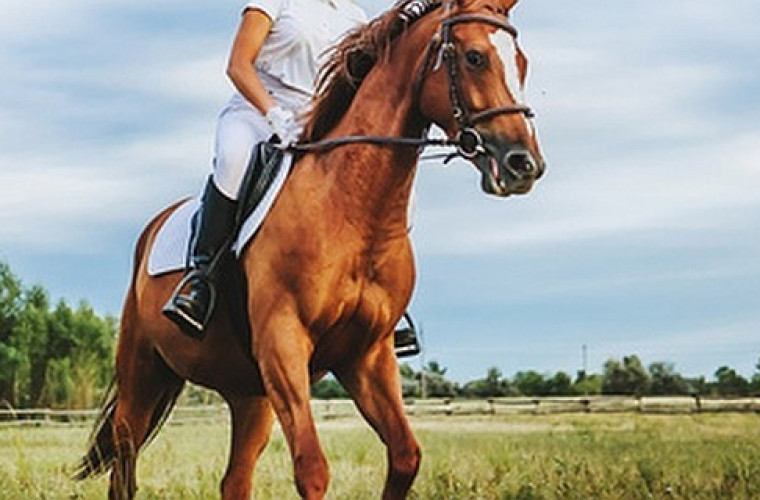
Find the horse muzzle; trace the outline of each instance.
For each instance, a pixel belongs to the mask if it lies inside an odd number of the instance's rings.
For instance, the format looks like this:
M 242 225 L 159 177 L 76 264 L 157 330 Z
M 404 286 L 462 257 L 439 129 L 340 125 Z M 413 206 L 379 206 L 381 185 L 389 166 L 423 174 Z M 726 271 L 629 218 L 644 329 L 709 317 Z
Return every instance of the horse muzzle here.
M 488 194 L 503 197 L 515 194 L 525 194 L 530 191 L 535 181 L 543 175 L 545 168 L 543 159 L 535 155 L 523 146 L 514 144 L 500 147 L 495 145 L 486 143 L 484 146 L 485 152 L 476 156 L 472 161 L 481 173 L 481 188 Z

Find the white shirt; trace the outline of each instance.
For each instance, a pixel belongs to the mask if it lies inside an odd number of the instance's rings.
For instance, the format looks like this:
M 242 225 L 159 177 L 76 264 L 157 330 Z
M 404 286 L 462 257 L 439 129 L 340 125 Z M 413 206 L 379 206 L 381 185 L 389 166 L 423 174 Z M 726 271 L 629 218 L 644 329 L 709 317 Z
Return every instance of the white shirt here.
M 255 62 L 255 66 L 263 83 L 271 93 L 288 107 L 295 107 L 307 102 L 314 93 L 316 80 L 321 63 L 325 62 L 326 51 L 350 30 L 366 22 L 366 16 L 362 9 L 351 0 L 252 0 L 246 4 L 244 10 L 251 9 L 260 10 L 272 20 L 272 27 L 262 46 Z M 238 101 L 243 98 L 239 94 L 232 97 L 234 101 Z

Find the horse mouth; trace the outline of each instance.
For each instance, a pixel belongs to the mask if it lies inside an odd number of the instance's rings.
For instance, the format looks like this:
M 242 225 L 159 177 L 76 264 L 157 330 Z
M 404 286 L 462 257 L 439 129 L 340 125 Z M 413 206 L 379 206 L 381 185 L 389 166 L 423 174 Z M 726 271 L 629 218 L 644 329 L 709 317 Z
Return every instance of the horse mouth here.
M 529 153 L 522 151 L 518 152 L 507 152 L 500 161 L 493 155 L 489 154 L 476 157 L 473 162 L 481 174 L 481 187 L 485 193 L 501 197 L 526 194 L 531 190 L 535 181 L 540 177 L 542 170 L 538 164 Z

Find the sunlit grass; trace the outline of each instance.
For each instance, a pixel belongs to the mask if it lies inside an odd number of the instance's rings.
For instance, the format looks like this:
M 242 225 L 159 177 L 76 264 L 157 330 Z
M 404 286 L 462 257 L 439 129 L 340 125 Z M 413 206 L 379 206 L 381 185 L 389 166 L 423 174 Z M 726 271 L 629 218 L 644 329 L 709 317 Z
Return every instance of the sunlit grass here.
M 629 414 L 598 415 L 573 415 L 418 418 L 412 421 L 423 448 L 423 464 L 411 498 L 421 499 L 647 499 L 652 498 L 703 499 L 760 499 L 760 418 L 753 414 L 721 414 L 660 416 Z M 68 479 L 74 464 L 82 452 L 89 429 L 81 428 L 0 429 L 0 499 L 104 499 L 107 486 L 105 477 L 76 484 Z M 138 472 L 139 499 L 205 499 L 218 497 L 218 486 L 226 465 L 229 435 L 226 423 L 168 426 L 141 456 Z M 374 435 L 360 420 L 344 419 L 320 423 L 320 436 L 332 470 L 329 498 L 340 499 L 378 498 L 385 474 L 385 450 Z M 282 435 L 276 431 L 256 470 L 255 498 L 283 500 L 296 497 L 291 477 L 291 464 Z

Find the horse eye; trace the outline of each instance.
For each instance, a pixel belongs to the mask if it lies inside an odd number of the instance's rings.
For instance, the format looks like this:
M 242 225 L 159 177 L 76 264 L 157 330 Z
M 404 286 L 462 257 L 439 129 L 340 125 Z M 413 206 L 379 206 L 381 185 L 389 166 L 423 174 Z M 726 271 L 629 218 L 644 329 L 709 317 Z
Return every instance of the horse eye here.
M 465 60 L 468 66 L 474 69 L 482 69 L 486 64 L 487 59 L 484 54 L 477 50 L 468 50 L 465 54 Z

